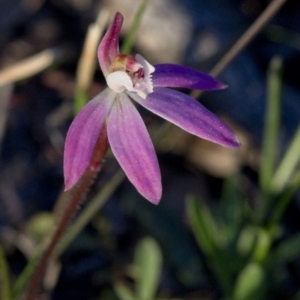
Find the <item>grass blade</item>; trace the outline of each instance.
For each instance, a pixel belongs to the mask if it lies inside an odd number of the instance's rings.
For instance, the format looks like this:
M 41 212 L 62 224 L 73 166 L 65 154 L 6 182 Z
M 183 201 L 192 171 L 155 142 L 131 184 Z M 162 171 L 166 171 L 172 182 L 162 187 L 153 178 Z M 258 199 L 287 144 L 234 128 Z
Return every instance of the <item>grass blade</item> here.
M 287 186 L 288 182 L 293 174 L 300 160 L 300 151 L 299 153 L 300 145 L 300 124 L 290 145 L 277 169 L 272 181 L 271 187 L 273 192 L 277 193 L 276 194 L 281 192 Z
M 153 300 L 157 292 L 161 274 L 162 268 L 162 254 L 159 246 L 154 239 L 150 238 L 146 238 L 141 241 L 137 247 L 135 255 L 135 264 L 137 268 L 138 272 L 136 280 L 136 299 L 145 300 Z
M 251 263 L 246 266 L 238 276 L 234 291 L 233 300 L 262 300 L 266 298 L 264 296 L 265 292 L 265 273 L 262 267 L 259 264 Z
M 14 299 L 18 299 L 20 296 L 24 291 L 33 273 L 39 260 L 40 260 L 41 256 L 45 249 L 46 244 L 47 243 L 43 242 L 37 248 L 34 255 L 31 259 L 27 264 L 25 268 L 22 272 L 18 277 L 16 282 L 14 283 L 13 287 L 13 291 L 12 291 Z
M 274 174 L 276 154 L 277 151 L 278 135 L 280 123 L 280 112 L 281 98 L 282 82 L 281 78 L 282 66 L 282 61 L 280 57 L 274 57 L 271 62 L 268 73 L 268 84 L 267 99 L 265 121 L 263 140 L 262 153 L 261 167 L 260 174 L 260 185 L 263 192 L 265 196 L 270 196 L 270 186 L 271 180 Z
M 208 264 L 215 275 L 223 290 L 226 295 L 230 295 L 232 287 L 232 279 L 229 268 L 228 262 L 224 253 L 224 249 L 220 249 L 217 244 L 215 238 L 216 240 L 217 225 L 209 211 L 205 205 L 201 205 L 194 197 L 189 197 L 187 203 L 187 213 L 196 239 L 201 249 L 207 257 Z
M 292 184 L 284 191 L 281 196 L 277 199 L 276 204 L 272 212 L 272 214 L 268 222 L 268 225 L 271 230 L 280 220 L 290 202 L 300 186 L 300 170 L 295 176 L 295 177 Z
M 11 290 L 11 286 L 9 270 L 7 262 L 2 248 L 0 246 L 0 300 L 8 300 L 12 299 Z
M 136 14 L 132 25 L 127 36 L 124 41 L 122 45 L 120 53 L 129 54 L 130 54 L 131 50 L 133 46 L 136 34 L 138 30 L 144 13 L 148 4 L 149 0 L 143 0 Z
M 299 258 L 300 254 L 300 234 L 296 234 L 287 240 L 282 242 L 270 253 L 268 258 L 266 262 L 266 267 L 271 270 L 275 267 L 281 264 L 287 263 L 293 261 L 298 258 Z
M 122 282 L 118 282 L 114 284 L 114 289 L 120 300 L 139 300 L 135 298 L 132 291 L 124 284 Z

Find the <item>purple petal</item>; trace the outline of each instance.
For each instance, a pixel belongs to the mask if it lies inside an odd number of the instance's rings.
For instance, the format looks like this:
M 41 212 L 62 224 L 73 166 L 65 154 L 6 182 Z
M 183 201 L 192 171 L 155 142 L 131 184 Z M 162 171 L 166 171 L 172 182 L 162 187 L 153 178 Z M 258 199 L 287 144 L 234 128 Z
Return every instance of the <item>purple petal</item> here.
M 235 148 L 240 146 L 240 142 L 232 130 L 217 117 L 194 99 L 180 92 L 164 88 L 155 88 L 153 93 L 148 95 L 148 96 L 145 100 L 136 95 L 135 93 L 129 92 L 128 93 L 132 98 L 147 109 L 171 122 L 192 134 L 205 139 L 229 148 Z
M 67 134 L 64 152 L 64 168 L 65 190 L 67 190 L 74 186 L 89 165 L 93 151 L 95 145 L 108 112 L 111 107 L 116 94 L 108 89 L 106 89 L 86 104 L 82 110 L 81 110 L 72 123 Z
M 178 87 L 202 90 L 211 90 L 222 89 L 226 87 L 226 86 L 212 77 L 206 74 L 189 67 L 179 65 L 171 64 L 159 64 L 154 66 L 156 71 L 152 75 L 152 79 L 154 87 Z
M 132 103 L 126 94 L 121 93 L 119 100 L 115 101 L 108 118 L 107 125 L 109 143 L 116 158 L 126 174 L 128 178 L 136 188 L 140 194 L 154 204 L 158 204 L 161 197 L 162 190 L 160 170 L 154 148 L 144 123 L 141 117 Z
M 112 61 L 119 53 L 119 34 L 122 26 L 123 20 L 123 16 L 119 13 L 117 12 L 112 22 L 102 40 L 99 45 L 98 50 L 98 58 L 101 69 L 105 76 L 108 72 L 108 69 Z

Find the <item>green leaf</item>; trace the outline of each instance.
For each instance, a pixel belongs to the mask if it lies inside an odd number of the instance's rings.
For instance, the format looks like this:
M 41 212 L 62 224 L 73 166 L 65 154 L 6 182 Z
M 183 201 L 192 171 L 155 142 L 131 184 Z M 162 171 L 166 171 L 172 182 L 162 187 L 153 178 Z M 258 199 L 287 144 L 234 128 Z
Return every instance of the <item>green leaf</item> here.
M 272 251 L 268 257 L 268 259 L 266 262 L 266 267 L 271 268 L 278 265 L 293 261 L 294 260 L 300 257 L 300 234 L 297 234 L 287 240 L 282 242 Z
M 26 233 L 31 240 L 36 244 L 43 241 L 46 237 L 52 234 L 53 230 L 53 228 L 55 225 L 54 215 L 52 213 L 46 212 L 39 212 L 31 217 L 28 221 L 26 225 Z
M 272 180 L 272 191 L 276 193 L 280 193 L 287 185 L 291 177 L 295 171 L 297 167 L 300 160 L 300 124 L 286 152 L 278 167 L 274 176 Z
M 193 197 L 189 197 L 187 200 L 187 209 L 188 215 L 192 223 L 193 229 L 197 240 L 203 251 L 208 255 L 214 252 L 217 247 L 215 239 L 217 231 L 218 233 L 217 225 L 206 205 L 202 203 Z
M 298 171 L 297 175 L 296 173 L 294 179 L 290 186 L 280 195 L 277 200 L 273 209 L 272 214 L 269 219 L 268 222 L 268 227 L 271 229 L 279 222 L 287 207 L 300 186 L 300 171 Z
M 160 206 L 154 206 L 147 201 L 143 201 L 142 197 L 135 198 L 129 195 L 126 201 L 126 211 L 128 216 L 132 217 L 138 221 L 141 227 L 143 227 L 145 231 L 155 239 L 164 250 L 164 254 L 168 257 L 168 262 L 173 266 L 174 274 L 183 285 L 187 287 L 192 287 L 206 284 L 206 271 L 202 261 L 195 251 L 194 244 L 194 240 L 186 226 L 183 226 L 183 220 L 180 219 L 176 213 L 170 210 L 168 206 L 158 205 Z
M 144 238 L 138 245 L 135 254 L 135 265 L 137 269 L 137 278 L 135 279 L 136 287 L 136 299 L 143 300 L 153 300 L 157 292 L 161 275 L 162 267 L 162 254 L 160 249 L 158 245 L 154 239 L 150 238 Z
M 11 287 L 10 276 L 8 265 L 3 251 L 1 247 L 0 248 L 0 300 L 8 300 L 12 299 Z
M 127 286 L 120 282 L 118 282 L 114 284 L 114 289 L 116 293 L 121 300 L 139 300 L 141 299 L 136 299 L 133 294 L 133 293 Z
M 265 273 L 261 265 L 254 263 L 250 263 L 245 267 L 239 275 L 237 279 L 232 299 L 237 300 L 262 300 L 266 298 L 264 296 L 265 292 Z
M 257 238 L 257 228 L 251 225 L 246 225 L 241 231 L 237 241 L 237 246 L 238 254 L 241 256 L 245 257 L 250 255 L 254 247 L 256 238 Z
M 215 238 L 218 230 L 217 225 L 209 211 L 206 206 L 198 201 L 193 197 L 189 197 L 187 200 L 187 213 L 192 226 L 193 231 L 196 239 L 201 249 L 207 257 L 207 261 L 216 278 L 219 282 L 225 294 L 229 295 L 231 293 L 232 285 L 232 276 L 230 272 L 229 266 L 226 254 L 223 249 L 219 248 Z
M 130 54 L 131 50 L 133 46 L 136 34 L 138 30 L 144 13 L 148 4 L 149 0 L 143 0 L 136 14 L 132 25 L 127 36 L 124 41 L 122 45 L 120 53 L 129 54 Z
M 282 81 L 281 77 L 282 69 L 282 62 L 281 58 L 276 56 L 271 61 L 269 68 L 268 74 L 267 99 L 265 121 L 262 152 L 260 176 L 260 185 L 263 192 L 267 197 L 270 193 L 270 186 L 271 180 L 274 174 L 275 165 L 278 146 L 278 135 L 280 123 L 280 113 L 281 99 Z
M 233 176 L 224 180 L 221 197 L 221 203 L 220 201 L 218 212 L 220 212 L 219 216 L 223 221 L 226 227 L 226 232 L 228 239 L 229 243 L 236 243 L 236 238 L 240 231 L 241 225 L 245 218 L 245 208 L 246 202 L 244 201 L 244 197 L 241 191 L 241 186 L 240 177 L 238 174 L 237 176 Z
M 272 242 L 272 238 L 269 231 L 265 230 L 266 229 L 259 228 L 257 232 L 257 238 L 255 247 L 253 253 L 253 261 L 258 262 L 256 263 L 261 263 L 265 261 L 269 253 L 271 244 Z

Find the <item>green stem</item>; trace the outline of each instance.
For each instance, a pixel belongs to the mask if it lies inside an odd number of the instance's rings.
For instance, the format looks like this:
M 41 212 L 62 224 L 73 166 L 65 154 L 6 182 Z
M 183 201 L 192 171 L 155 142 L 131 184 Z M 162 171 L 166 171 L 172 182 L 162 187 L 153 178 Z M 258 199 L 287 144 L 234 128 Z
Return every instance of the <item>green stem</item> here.
M 146 8 L 149 1 L 150 0 L 144 0 L 140 6 L 136 14 L 132 25 L 127 36 L 122 45 L 120 53 L 129 54 L 130 54 L 132 47 L 134 43 L 135 37 L 140 25 L 143 14 Z
M 45 244 L 45 240 L 43 243 L 39 244 L 35 251 L 34 255 L 27 264 L 25 268 L 17 279 L 13 287 L 12 295 L 13 293 L 13 299 L 18 299 L 24 290 L 27 284 L 29 279 L 33 273 L 35 269 L 44 250 L 48 244 Z

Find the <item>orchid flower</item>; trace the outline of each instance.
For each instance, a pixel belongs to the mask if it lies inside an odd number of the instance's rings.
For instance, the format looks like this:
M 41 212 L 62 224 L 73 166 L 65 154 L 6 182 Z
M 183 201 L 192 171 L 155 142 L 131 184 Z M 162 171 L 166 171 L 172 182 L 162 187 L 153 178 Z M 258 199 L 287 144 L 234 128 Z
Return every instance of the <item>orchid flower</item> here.
M 212 113 L 192 98 L 180 92 L 165 87 L 186 88 L 202 90 L 213 90 L 225 88 L 223 84 L 208 75 L 188 67 L 172 64 L 160 64 L 153 66 L 140 55 L 132 56 L 119 53 L 119 35 L 123 21 L 123 16 L 118 12 L 103 38 L 98 48 L 98 57 L 101 69 L 105 77 L 108 87 L 85 105 L 73 121 L 67 134 L 64 153 L 64 167 L 65 189 L 68 190 L 76 184 L 88 166 L 101 129 L 106 126 L 108 140 L 112 151 L 128 178 L 140 194 L 153 203 L 157 205 L 162 195 L 161 175 L 154 148 L 144 123 L 133 102 L 137 102 L 145 108 L 180 127 L 190 133 L 197 136 L 229 148 L 239 147 L 240 143 L 231 129 Z

